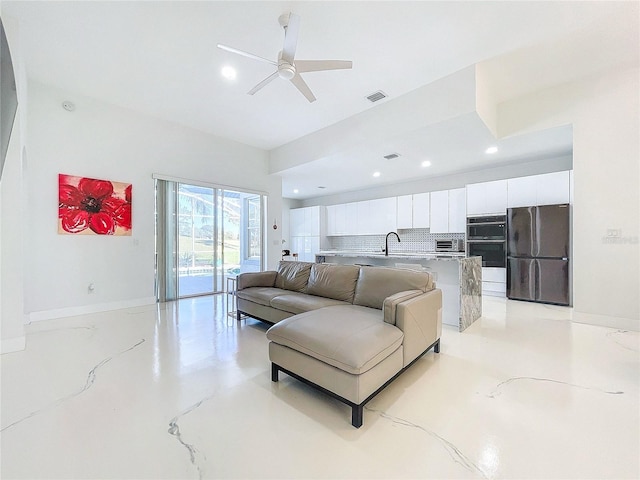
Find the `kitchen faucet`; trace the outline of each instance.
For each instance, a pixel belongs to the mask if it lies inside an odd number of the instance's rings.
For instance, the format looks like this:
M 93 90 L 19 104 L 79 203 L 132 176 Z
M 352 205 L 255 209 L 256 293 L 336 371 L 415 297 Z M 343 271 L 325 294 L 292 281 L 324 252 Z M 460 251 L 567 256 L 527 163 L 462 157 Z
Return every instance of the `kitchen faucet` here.
M 395 235 L 399 243 L 400 241 L 400 239 L 397 233 L 393 231 L 391 231 L 386 235 L 385 242 L 385 247 L 384 252 L 385 250 L 385 256 L 388 256 L 388 239 L 391 234 Z

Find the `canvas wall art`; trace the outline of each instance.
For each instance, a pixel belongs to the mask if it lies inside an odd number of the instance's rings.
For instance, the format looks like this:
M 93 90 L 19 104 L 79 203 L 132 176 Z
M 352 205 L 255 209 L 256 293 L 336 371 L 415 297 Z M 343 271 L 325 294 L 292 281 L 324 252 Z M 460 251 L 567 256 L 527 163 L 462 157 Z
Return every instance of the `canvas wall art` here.
M 59 191 L 58 234 L 106 235 L 131 236 L 132 184 L 61 174 L 59 174 Z

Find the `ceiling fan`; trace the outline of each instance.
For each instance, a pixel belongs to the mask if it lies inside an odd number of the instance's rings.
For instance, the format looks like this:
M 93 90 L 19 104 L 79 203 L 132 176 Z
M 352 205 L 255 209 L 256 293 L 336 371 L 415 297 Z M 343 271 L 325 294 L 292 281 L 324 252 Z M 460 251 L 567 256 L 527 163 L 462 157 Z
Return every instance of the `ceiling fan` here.
M 283 49 L 279 53 L 277 62 L 231 47 L 218 43 L 218 48 L 275 66 L 278 70 L 260 82 L 249 91 L 248 95 L 253 95 L 278 77 L 288 80 L 306 97 L 309 102 L 314 102 L 316 98 L 300 74 L 309 72 L 352 68 L 352 61 L 334 60 L 294 60 L 299 31 L 300 17 L 292 13 L 280 15 L 279 22 L 285 32 L 284 44 Z

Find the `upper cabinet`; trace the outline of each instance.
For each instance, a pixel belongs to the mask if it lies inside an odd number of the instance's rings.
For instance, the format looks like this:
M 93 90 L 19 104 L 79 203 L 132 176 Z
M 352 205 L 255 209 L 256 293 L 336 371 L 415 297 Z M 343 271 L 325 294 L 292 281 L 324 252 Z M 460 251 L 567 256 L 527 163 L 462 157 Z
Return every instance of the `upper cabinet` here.
M 321 235 L 321 225 L 320 206 L 312 206 L 314 207 L 309 207 L 293 209 L 290 210 L 290 236 L 317 236 Z
M 508 179 L 508 199 L 507 206 L 511 208 L 516 207 L 565 203 L 570 203 L 570 171 L 563 171 L 544 174 Z
M 537 205 L 549 205 L 567 203 L 571 203 L 571 171 L 555 172 L 536 176 L 538 180 L 537 185 Z
M 363 235 L 382 234 L 396 229 L 397 208 L 396 197 L 379 199 L 335 205 L 327 207 L 328 222 L 327 235 L 333 236 L 350 235 Z
M 332 236 L 341 235 L 345 235 L 345 224 L 346 204 L 339 204 L 337 205 L 327 206 L 327 235 Z
M 430 197 L 430 233 L 448 233 L 448 227 L 449 217 L 448 213 L 449 207 L 449 201 L 448 190 L 440 191 L 431 192 Z
M 496 181 L 486 182 L 466 185 L 466 216 L 485 215 L 504 215 L 508 205 L 507 180 L 500 180 Z
M 414 194 L 413 196 L 412 228 L 430 228 L 430 192 L 426 193 Z
M 333 236 L 346 235 L 379 235 L 398 229 L 429 228 L 430 233 L 464 233 L 466 229 L 466 216 L 504 215 L 507 208 L 512 207 L 566 203 L 571 203 L 572 181 L 571 170 L 553 173 L 471 184 L 463 188 L 430 192 L 335 205 L 327 207 L 327 235 Z M 306 225 L 306 216 L 302 225 Z
M 396 229 L 424 228 L 428 228 L 430 224 L 430 192 L 401 196 L 397 197 L 396 202 Z
M 406 195 L 397 197 L 396 203 L 396 207 L 397 229 L 408 229 L 413 228 L 413 195 Z
M 397 204 L 396 197 L 385 198 L 372 200 L 369 201 L 369 208 L 370 216 L 369 227 L 370 233 L 374 234 L 387 233 L 391 231 L 395 231 L 397 227 Z
M 431 192 L 430 197 L 430 233 L 464 233 L 466 228 L 466 221 L 465 188 Z
M 464 233 L 466 230 L 466 192 L 465 188 L 455 189 L 449 190 L 449 204 L 448 233 Z

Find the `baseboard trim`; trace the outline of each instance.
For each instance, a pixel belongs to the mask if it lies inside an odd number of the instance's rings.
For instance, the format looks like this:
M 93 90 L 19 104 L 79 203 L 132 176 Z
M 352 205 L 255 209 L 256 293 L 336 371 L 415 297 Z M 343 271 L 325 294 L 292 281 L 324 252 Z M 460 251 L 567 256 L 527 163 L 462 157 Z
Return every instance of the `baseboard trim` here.
M 0 343 L 0 354 L 12 353 L 24 350 L 26 347 L 26 338 L 23 334 L 23 336 L 6 339 L 2 339 Z
M 156 303 L 156 297 L 147 297 L 143 298 L 121 301 L 111 302 L 81 306 L 64 308 L 33 312 L 29 313 L 29 322 L 34 322 L 81 315 L 90 314 L 141 306 L 151 305 Z
M 623 317 L 619 317 L 581 312 L 576 312 L 574 308 L 572 316 L 572 322 L 600 326 L 618 329 L 628 331 L 640 331 L 640 321 L 637 319 Z

